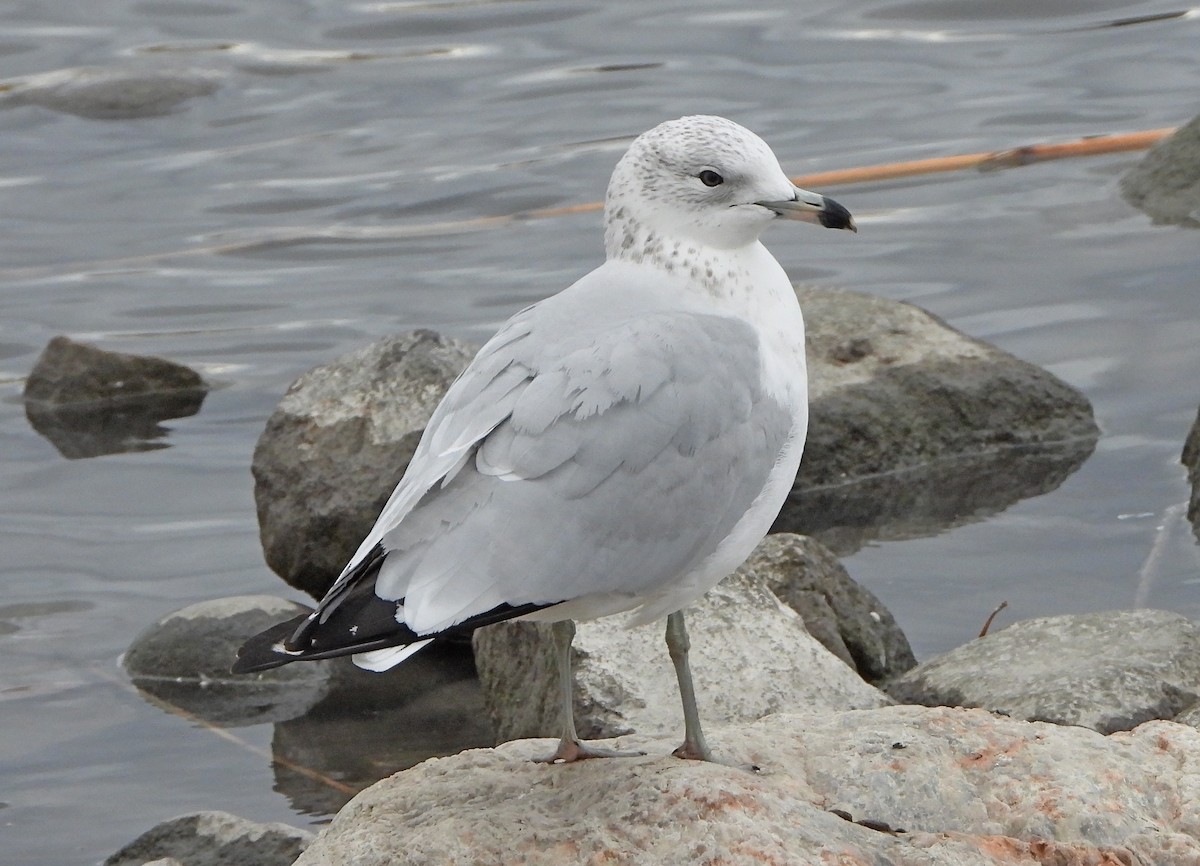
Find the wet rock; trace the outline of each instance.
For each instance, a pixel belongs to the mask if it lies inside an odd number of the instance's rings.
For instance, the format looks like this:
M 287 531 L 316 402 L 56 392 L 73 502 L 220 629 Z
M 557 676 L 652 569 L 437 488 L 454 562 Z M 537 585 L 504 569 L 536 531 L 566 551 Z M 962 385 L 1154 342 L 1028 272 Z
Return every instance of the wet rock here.
M 1193 425 L 1185 442 L 1180 462 L 1187 468 L 1187 474 L 1191 489 L 1187 512 L 1187 517 L 1192 524 L 1194 533 L 1200 538 L 1200 413 Z
M 523 741 L 431 761 L 382 781 L 356 797 L 300 857 L 295 866 L 514 863 L 653 863 L 661 866 L 862 863 L 902 866 L 996 866 L 1020 863 L 1053 863 L 1062 866 L 1137 863 L 1171 866 L 1200 863 L 1200 787 L 1200 731 L 1161 721 L 1106 738 L 1091 730 L 999 718 L 978 710 L 888 707 L 854 712 L 771 716 L 756 723 L 713 731 L 731 765 L 680 761 L 668 756 L 674 737 L 626 736 L 617 746 L 645 750 L 647 757 L 590 761 L 559 767 L 530 760 L 553 747 L 550 741 Z
M 796 613 L 779 602 L 761 580 L 740 573 L 725 580 L 685 611 L 691 643 L 691 662 L 701 719 L 712 725 L 751 721 L 772 713 L 815 707 L 834 709 L 878 707 L 888 700 L 812 637 Z M 573 649 L 575 717 L 579 734 L 585 738 L 608 737 L 629 733 L 682 735 L 683 721 L 675 673 L 665 646 L 663 622 L 628 630 L 621 616 L 579 623 Z M 476 662 L 490 717 L 499 740 L 558 734 L 561 722 L 556 654 L 549 624 L 508 621 L 476 631 L 474 641 Z M 721 743 L 711 743 L 720 752 Z
M 280 823 L 257 823 L 221 811 L 204 811 L 181 816 L 162 822 L 105 860 L 103 866 L 148 866 L 153 863 L 176 862 L 185 866 L 290 866 L 314 837 L 310 832 Z
M 1200 227 L 1200 117 L 1197 117 L 1160 142 L 1120 179 L 1120 190 L 1126 201 L 1151 216 L 1155 223 Z
M 1157 610 L 1130 610 L 1042 618 L 1020 622 L 925 662 L 887 684 L 887 692 L 899 702 L 928 705 L 980 707 L 1017 718 L 1083 726 L 1104 733 L 1128 730 L 1150 719 L 1171 719 L 1200 699 L 1200 628 L 1181 615 Z
M 234 675 L 229 672 L 238 648 L 247 638 L 269 626 L 309 610 L 301 605 L 271 596 L 241 596 L 201 602 L 168 614 L 136 637 L 122 660 L 135 685 L 153 698 L 214 723 L 229 726 L 281 721 L 301 715 L 324 697 L 331 687 L 332 662 L 322 661 L 290 665 L 254 674 Z
M 848 291 L 800 289 L 798 294 L 806 316 L 810 380 L 810 427 L 797 483 L 774 528 L 822 537 L 828 529 L 844 526 L 860 528 L 858 544 L 872 533 L 922 534 L 949 521 L 972 519 L 982 510 L 1003 508 L 1020 497 L 1043 492 L 1047 473 L 1058 483 L 1090 453 L 1099 434 L 1087 398 L 1048 372 L 960 332 L 915 306 Z M 1032 459 L 1032 472 L 1022 473 L 1012 465 Z M 978 472 L 992 464 L 997 468 L 982 479 Z
M 1085 462 L 1097 444 L 1095 439 L 1080 439 L 1059 443 L 1024 446 L 942 459 L 928 465 L 793 491 L 772 528 L 772 532 L 799 532 L 816 538 L 840 556 L 848 556 L 878 537 L 891 541 L 935 535 L 957 526 L 981 521 L 1019 501 L 1054 490 Z
M 254 453 L 255 496 L 264 554 L 270 567 L 292 585 L 320 599 L 369 530 L 410 460 L 427 420 L 455 377 L 473 356 L 475 350 L 462 343 L 423 330 L 381 340 L 304 374 L 292 385 L 269 420 Z
M 32 105 L 91 119 L 138 119 L 169 114 L 189 99 L 211 94 L 217 90 L 220 82 L 213 73 L 196 70 L 113 69 L 101 68 L 71 68 L 0 82 L 1 103 L 8 106 Z
M 24 390 L 25 413 L 33 428 L 52 442 L 65 457 L 77 458 L 166 447 L 160 440 L 167 432 L 158 422 L 197 413 L 209 388 L 198 373 L 185 366 L 162 358 L 107 351 L 60 336 L 49 341 L 27 378 Z
M 873 684 L 911 669 L 917 663 L 910 644 L 890 612 L 870 591 L 855 582 L 830 550 L 813 539 L 788 533 L 767 536 L 738 573 L 761 580 L 779 600 L 800 614 L 808 632 L 833 654 L 855 669 L 862 678 Z

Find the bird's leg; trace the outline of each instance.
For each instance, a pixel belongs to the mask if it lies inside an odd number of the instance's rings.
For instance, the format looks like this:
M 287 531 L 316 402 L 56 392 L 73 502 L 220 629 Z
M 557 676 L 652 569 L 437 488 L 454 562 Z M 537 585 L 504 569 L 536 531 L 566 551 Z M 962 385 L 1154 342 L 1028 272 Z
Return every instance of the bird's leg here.
M 541 761 L 547 763 L 562 764 L 590 758 L 609 757 L 632 757 L 645 754 L 637 751 L 617 751 L 586 745 L 579 738 L 575 727 L 573 699 L 573 683 L 571 657 L 571 647 L 575 632 L 575 623 L 569 619 L 552 623 L 552 632 L 557 652 L 562 706 L 562 737 L 554 754 Z
M 685 724 L 685 742 L 672 753 L 677 757 L 695 760 L 714 761 L 706 741 L 701 726 L 688 658 L 690 644 L 682 611 L 677 611 L 668 615 L 666 629 L 666 641 L 671 659 L 676 671 L 683 708 Z

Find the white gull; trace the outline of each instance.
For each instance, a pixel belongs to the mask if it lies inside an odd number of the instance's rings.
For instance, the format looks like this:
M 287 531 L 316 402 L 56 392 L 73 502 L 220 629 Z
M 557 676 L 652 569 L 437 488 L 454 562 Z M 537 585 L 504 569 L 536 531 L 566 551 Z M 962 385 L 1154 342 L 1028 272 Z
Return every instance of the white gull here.
M 630 611 L 631 626 L 667 617 L 666 639 L 684 700 L 685 738 L 678 757 L 712 759 L 700 726 L 688 664 L 683 609 L 739 566 L 768 531 L 795 479 L 807 431 L 808 409 L 803 317 L 789 279 L 758 237 L 778 217 L 854 231 L 854 221 L 840 204 L 792 185 L 768 146 L 757 135 L 722 117 L 692 116 L 664 123 L 637 138 L 615 168 L 605 202 L 605 263 L 565 290 L 518 313 L 483 347 L 436 408 L 403 478 L 359 549 L 313 613 L 264 631 L 242 647 L 234 671 L 247 673 L 301 660 L 353 654 L 356 664 L 375 671 L 391 668 L 431 641 L 506 619 L 551 621 L 560 655 L 564 729 L 555 762 L 612 754 L 580 742 L 573 724 L 570 664 L 573 621 Z

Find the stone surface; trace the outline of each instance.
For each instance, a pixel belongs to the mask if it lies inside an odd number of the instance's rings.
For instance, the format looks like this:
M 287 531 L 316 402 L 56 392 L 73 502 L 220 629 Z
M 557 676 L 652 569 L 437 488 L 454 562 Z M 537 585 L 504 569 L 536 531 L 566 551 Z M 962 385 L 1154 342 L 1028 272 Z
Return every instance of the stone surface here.
M 255 495 L 263 547 L 268 565 L 290 584 L 320 599 L 368 532 L 407 465 L 430 415 L 456 376 L 474 355 L 472 347 L 427 331 L 418 331 L 383 339 L 302 375 L 290 388 L 268 422 L 254 452 Z
M 1123 197 L 1131 204 L 1151 216 L 1155 223 L 1200 227 L 1200 117 L 1197 117 L 1160 142 L 1120 179 L 1120 187 Z
M 724 581 L 685 611 L 701 720 L 710 725 L 751 721 L 776 712 L 813 708 L 838 709 L 877 707 L 889 700 L 808 634 L 798 614 L 780 603 L 761 580 L 738 574 Z M 628 630 L 621 615 L 579 624 L 574 646 L 575 714 L 579 734 L 587 739 L 628 733 L 675 734 L 682 740 L 683 719 L 675 673 L 666 649 L 663 623 Z M 476 665 L 495 732 L 499 741 L 521 737 L 557 735 L 561 727 L 556 656 L 548 624 L 508 621 L 475 632 Z M 722 744 L 709 743 L 720 753 Z
M 681 761 L 667 756 L 674 738 L 622 737 L 617 746 L 646 750 L 647 757 L 546 765 L 529 760 L 551 748 L 551 741 L 529 741 L 432 760 L 381 782 L 356 797 L 298 859 L 296 866 L 389 866 L 600 863 L 705 866 L 884 864 L 891 866 L 975 866 L 1007 864 L 1194 866 L 1200 858 L 1200 731 L 1163 721 L 1106 738 L 1091 730 L 1000 718 L 978 710 L 889 707 L 856 712 L 772 716 L 755 724 L 713 732 L 736 766 Z
M 964 334 L 916 306 L 849 291 L 798 289 L 808 328 L 811 421 L 803 460 L 794 489 L 774 529 L 818 536 L 844 555 L 878 534 L 891 538 L 923 535 L 1001 509 L 1023 497 L 1042 493 L 1062 482 L 1090 453 L 1099 434 L 1087 398 L 1048 372 Z
M 312 833 L 280 823 L 256 823 L 225 812 L 205 811 L 177 817 L 160 823 L 105 860 L 103 866 L 148 866 L 153 863 L 176 862 L 185 866 L 290 866 L 314 837 Z
M 168 432 L 158 422 L 197 413 L 209 389 L 198 373 L 185 366 L 165 359 L 107 351 L 60 336 L 49 341 L 27 378 L 23 393 L 27 418 L 33 427 L 69 459 L 165 447 L 159 440 Z
M 175 111 L 187 100 L 215 92 L 220 84 L 213 72 L 193 70 L 119 69 L 80 67 L 60 70 L 3 81 L 3 102 L 9 105 L 31 105 L 92 119 L 117 120 L 160 116 Z
M 872 683 L 900 674 L 917 664 L 909 642 L 892 615 L 870 591 L 856 583 L 830 550 L 814 539 L 789 533 L 779 533 L 765 538 L 739 572 L 762 579 L 767 587 L 785 604 L 801 615 L 807 631 L 831 652 L 856 670 L 863 679 Z
M 1084 726 L 1105 733 L 1126 730 L 1151 719 L 1170 719 L 1197 702 L 1200 691 L 1200 628 L 1179 614 L 1153 610 L 1132 610 L 1039 618 L 1018 623 L 925 662 L 886 685 L 888 693 L 901 703 L 978 707 L 1018 718 Z
M 1187 474 L 1191 489 L 1187 512 L 1187 517 L 1192 524 L 1194 532 L 1200 540 L 1200 412 L 1185 441 L 1181 457 L 1181 461 L 1187 470 Z
M 166 615 L 135 638 L 122 660 L 135 685 L 153 698 L 209 721 L 225 725 L 253 724 L 290 719 L 303 714 L 329 692 L 333 662 L 322 661 L 290 665 L 254 674 L 234 675 L 229 672 L 238 648 L 250 636 L 272 625 L 309 610 L 304 606 L 272 596 L 243 596 L 200 602 Z

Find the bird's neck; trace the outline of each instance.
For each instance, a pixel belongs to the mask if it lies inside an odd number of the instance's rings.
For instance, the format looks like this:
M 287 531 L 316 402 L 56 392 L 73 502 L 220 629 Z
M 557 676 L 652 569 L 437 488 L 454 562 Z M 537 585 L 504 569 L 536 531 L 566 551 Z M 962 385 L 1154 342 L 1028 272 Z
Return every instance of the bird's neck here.
M 765 247 L 757 239 L 735 247 L 715 247 L 687 237 L 648 229 L 645 223 L 629 218 L 618 208 L 608 214 L 605 239 L 607 259 L 654 268 L 666 274 L 685 281 L 695 289 L 712 297 L 718 304 L 740 306 L 748 301 L 751 294 L 784 287 L 790 290 L 786 276 Z M 764 274 L 768 282 L 780 284 L 763 286 Z

